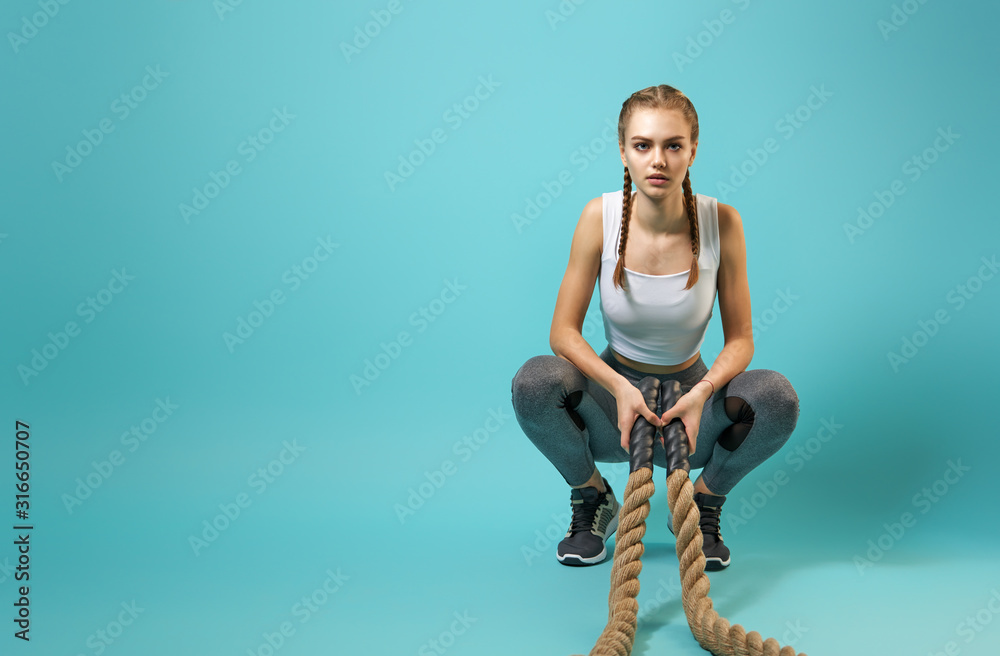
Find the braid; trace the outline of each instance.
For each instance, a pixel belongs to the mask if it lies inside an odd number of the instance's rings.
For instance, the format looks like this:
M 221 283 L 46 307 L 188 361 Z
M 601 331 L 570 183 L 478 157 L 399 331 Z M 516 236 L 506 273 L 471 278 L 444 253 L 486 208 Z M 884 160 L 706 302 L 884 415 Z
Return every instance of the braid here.
M 617 262 L 613 276 L 613 281 L 616 287 L 626 289 L 627 285 L 624 273 L 624 256 L 628 234 L 632 194 L 631 188 L 632 182 L 628 168 L 624 166 L 623 204 L 621 228 Z
M 685 289 L 690 289 L 697 283 L 699 275 L 700 238 L 697 207 L 695 199 L 692 191 L 690 179 L 690 169 L 688 169 L 682 184 L 684 195 L 684 201 L 689 220 L 692 248 L 692 260 L 691 269 Z
M 626 129 L 634 113 L 643 110 L 669 110 L 679 112 L 690 127 L 691 144 L 697 144 L 699 135 L 699 125 L 697 113 L 689 98 L 677 88 L 664 84 L 645 88 L 635 92 L 623 103 L 618 122 L 618 141 L 624 163 L 625 159 Z M 692 254 L 690 270 L 685 289 L 690 289 L 697 283 L 699 276 L 700 241 L 697 203 L 691 188 L 690 172 L 688 169 L 682 184 L 684 194 L 683 205 L 689 221 Z M 623 208 L 618 262 L 614 272 L 613 279 L 615 286 L 623 289 L 627 287 L 624 266 L 624 258 L 632 199 L 631 185 L 632 181 L 626 164 L 624 179 Z
M 700 234 L 698 220 L 697 205 L 692 191 L 689 168 L 682 185 L 684 193 L 684 204 L 689 221 L 692 249 L 692 261 L 691 268 L 685 289 L 690 289 L 697 283 L 699 276 Z M 628 286 L 624 274 L 624 257 L 628 233 L 632 196 L 631 189 L 632 181 L 627 167 L 625 167 L 624 176 L 622 217 L 620 239 L 617 262 L 613 276 L 615 286 L 624 289 Z

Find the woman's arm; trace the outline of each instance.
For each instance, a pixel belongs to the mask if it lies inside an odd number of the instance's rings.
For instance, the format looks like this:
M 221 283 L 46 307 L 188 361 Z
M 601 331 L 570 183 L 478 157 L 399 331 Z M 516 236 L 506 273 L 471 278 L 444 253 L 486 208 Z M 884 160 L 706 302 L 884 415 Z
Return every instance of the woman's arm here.
M 550 347 L 554 354 L 571 362 L 589 378 L 614 394 L 624 385 L 629 385 L 628 381 L 603 361 L 581 334 L 587 308 L 591 301 L 599 273 L 603 235 L 602 197 L 597 197 L 588 202 L 582 213 L 573 237 L 568 265 L 559 290 L 550 331 Z
M 714 383 L 714 389 L 718 390 L 747 368 L 752 360 L 754 349 L 751 314 L 751 302 L 747 274 L 745 241 L 741 217 L 734 208 L 726 204 L 718 203 L 720 243 L 720 264 L 718 274 L 718 296 L 724 335 L 725 345 L 704 377 Z M 712 395 L 713 387 L 705 383 L 699 383 L 688 394 L 695 394 L 703 403 Z
M 664 425 L 647 404 L 640 390 L 600 358 L 582 335 L 582 327 L 600 272 L 603 236 L 602 196 L 590 201 L 584 209 L 573 238 L 568 266 L 559 291 L 550 332 L 550 345 L 554 354 L 572 363 L 588 378 L 597 382 L 615 397 L 618 411 L 617 428 L 621 431 L 620 444 L 628 452 L 631 431 L 637 418 L 641 416 L 657 427 Z

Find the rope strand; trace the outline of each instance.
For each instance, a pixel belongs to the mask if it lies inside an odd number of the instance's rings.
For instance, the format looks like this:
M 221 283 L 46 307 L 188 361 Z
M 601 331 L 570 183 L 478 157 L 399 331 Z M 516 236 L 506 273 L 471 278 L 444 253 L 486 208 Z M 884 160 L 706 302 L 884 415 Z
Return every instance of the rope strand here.
M 625 493 L 625 502 L 621 510 L 611 577 L 611 589 L 609 595 L 609 612 L 608 623 L 591 652 L 591 656 L 604 655 L 612 656 L 629 655 L 634 641 L 637 622 L 638 604 L 636 600 L 640 587 L 638 577 L 642 567 L 641 557 L 644 552 L 642 541 L 645 531 L 645 521 L 650 509 L 649 501 L 654 491 L 651 469 L 643 467 L 629 475 Z
M 709 594 L 710 584 L 704 569 L 703 539 L 700 527 L 700 512 L 693 500 L 693 486 L 689 474 L 684 430 L 664 430 L 668 456 L 668 504 L 672 513 L 682 588 L 682 601 L 688 625 L 699 644 L 716 656 L 799 656 L 791 646 L 782 646 L 773 638 L 764 639 L 755 631 L 748 632 L 739 624 L 732 625 L 715 611 Z M 621 509 L 611 574 L 608 622 L 589 656 L 629 656 L 634 643 L 637 621 L 639 580 L 645 523 L 654 489 L 652 481 L 652 451 L 650 425 L 640 416 L 634 426 L 630 449 L 633 465 L 625 491 L 625 501 Z M 622 150 L 628 142 L 626 131 L 634 112 L 650 110 L 678 110 L 690 127 L 691 156 L 699 136 L 698 116 L 690 99 L 679 90 L 669 85 L 658 85 L 635 92 L 623 104 L 618 123 L 618 142 Z M 689 167 L 682 184 L 685 211 L 689 222 L 691 250 L 691 267 L 685 290 L 697 284 L 699 274 L 700 236 L 697 201 L 691 186 Z M 623 179 L 622 221 L 617 252 L 617 260 L 612 279 L 615 286 L 627 291 L 624 263 L 632 206 L 632 180 L 626 163 Z M 656 395 L 661 391 L 657 378 L 647 378 L 639 383 L 651 411 L 656 405 Z M 680 398 L 680 384 L 671 380 L 665 399 Z
M 672 514 L 682 589 L 682 602 L 688 625 L 699 644 L 715 656 L 808 656 L 787 645 L 782 647 L 775 638 L 764 638 L 756 631 L 747 632 L 740 624 L 732 624 L 715 611 L 709 594 L 710 583 L 704 569 L 706 561 L 703 551 L 703 538 L 700 527 L 700 512 L 694 501 L 693 485 L 687 469 L 677 468 L 669 472 L 667 479 L 668 505 Z M 625 492 L 625 500 L 621 510 L 612 566 L 608 622 L 588 656 L 629 656 L 633 647 L 637 625 L 639 577 L 642 567 L 641 557 L 644 552 L 642 540 L 653 494 L 652 467 L 643 466 L 630 473 Z M 682 431 L 672 431 L 673 439 Z

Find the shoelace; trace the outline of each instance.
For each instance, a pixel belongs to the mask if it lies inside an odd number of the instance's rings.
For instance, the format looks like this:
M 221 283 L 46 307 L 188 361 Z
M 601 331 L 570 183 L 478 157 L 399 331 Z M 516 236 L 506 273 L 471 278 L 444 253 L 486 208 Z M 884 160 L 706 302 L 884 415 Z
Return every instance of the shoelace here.
M 711 507 L 707 506 L 699 508 L 700 514 L 700 528 L 703 534 L 709 534 L 714 535 L 717 539 L 721 538 L 720 527 L 720 521 L 721 507 Z
M 570 533 L 576 533 L 582 531 L 588 531 L 594 528 L 597 511 L 606 498 L 606 493 L 601 493 L 594 502 L 589 502 L 585 499 L 580 503 L 572 503 L 573 509 L 573 516 L 570 529 Z

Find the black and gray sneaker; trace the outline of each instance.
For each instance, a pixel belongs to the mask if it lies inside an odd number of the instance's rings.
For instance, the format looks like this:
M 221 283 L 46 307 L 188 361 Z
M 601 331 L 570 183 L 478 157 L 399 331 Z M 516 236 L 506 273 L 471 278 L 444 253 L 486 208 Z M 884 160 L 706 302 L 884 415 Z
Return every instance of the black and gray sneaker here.
M 572 521 L 565 537 L 559 544 L 557 550 L 557 558 L 563 565 L 582 566 L 598 564 L 606 558 L 607 554 L 605 543 L 617 528 L 620 505 L 606 479 L 602 479 L 607 492 L 599 492 L 596 487 L 572 488 L 571 493 Z
M 726 500 L 726 496 L 695 493 L 693 499 L 700 512 L 700 526 L 703 537 L 703 553 L 706 559 L 705 571 L 717 571 L 728 567 L 730 563 L 730 549 L 724 544 L 720 531 L 720 519 L 721 507 Z M 668 510 L 668 528 L 673 534 L 672 517 Z

